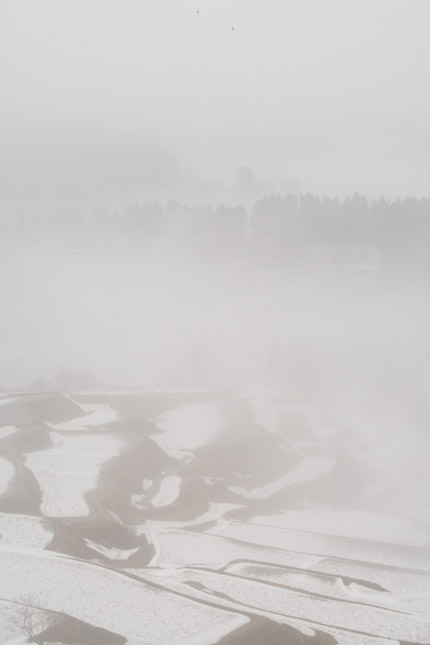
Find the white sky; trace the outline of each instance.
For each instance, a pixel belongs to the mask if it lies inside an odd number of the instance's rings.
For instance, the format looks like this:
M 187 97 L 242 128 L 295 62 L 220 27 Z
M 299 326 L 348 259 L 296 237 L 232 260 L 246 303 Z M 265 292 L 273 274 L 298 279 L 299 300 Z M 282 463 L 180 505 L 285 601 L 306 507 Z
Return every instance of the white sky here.
M 423 0 L 114 0 L 0 0 L 0 28 L 1 134 L 4 141 L 0 180 L 10 201 L 24 191 L 31 196 L 39 183 L 55 184 L 55 192 L 60 192 L 78 166 L 68 165 L 71 140 L 88 152 L 95 137 L 115 160 L 118 146 L 131 154 L 125 165 L 137 164 L 133 141 L 147 142 L 141 145 L 162 146 L 184 172 L 229 182 L 243 163 L 254 167 L 259 179 L 298 179 L 303 190 L 340 195 L 357 190 L 370 195 L 429 195 L 430 157 L 430 2 Z M 127 202 L 127 182 L 118 181 L 117 192 Z

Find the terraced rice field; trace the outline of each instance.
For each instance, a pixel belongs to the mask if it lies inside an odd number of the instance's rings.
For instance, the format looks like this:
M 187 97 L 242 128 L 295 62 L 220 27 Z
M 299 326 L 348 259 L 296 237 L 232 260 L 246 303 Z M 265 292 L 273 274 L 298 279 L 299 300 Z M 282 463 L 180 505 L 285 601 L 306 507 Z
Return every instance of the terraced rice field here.
M 328 412 L 294 405 L 276 391 L 95 392 L 0 395 L 0 643 L 26 643 L 20 624 L 20 609 L 24 604 L 41 612 L 45 642 L 89 644 L 105 643 L 209 645 L 312 644 L 377 645 L 430 643 L 430 521 L 424 486 L 428 478 L 425 455 L 417 454 L 392 463 L 378 459 L 380 443 L 335 420 Z M 401 487 L 410 471 L 421 486 Z

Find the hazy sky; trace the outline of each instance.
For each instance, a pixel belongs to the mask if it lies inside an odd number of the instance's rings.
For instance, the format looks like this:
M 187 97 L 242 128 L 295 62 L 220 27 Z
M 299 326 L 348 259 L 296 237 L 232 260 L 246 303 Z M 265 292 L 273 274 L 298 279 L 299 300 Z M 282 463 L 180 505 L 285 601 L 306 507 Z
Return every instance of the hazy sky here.
M 339 195 L 357 190 L 370 195 L 427 195 L 430 164 L 430 3 L 426 0 L 127 0 L 0 0 L 0 53 L 2 154 L 0 180 L 8 203 L 27 197 L 43 203 L 52 194 L 68 200 L 75 189 L 86 197 L 86 184 L 111 191 L 127 202 L 130 176 L 138 177 L 141 166 L 151 169 L 149 183 L 171 183 L 191 174 L 231 183 L 240 165 L 253 166 L 259 178 L 279 181 L 297 178 L 303 190 Z

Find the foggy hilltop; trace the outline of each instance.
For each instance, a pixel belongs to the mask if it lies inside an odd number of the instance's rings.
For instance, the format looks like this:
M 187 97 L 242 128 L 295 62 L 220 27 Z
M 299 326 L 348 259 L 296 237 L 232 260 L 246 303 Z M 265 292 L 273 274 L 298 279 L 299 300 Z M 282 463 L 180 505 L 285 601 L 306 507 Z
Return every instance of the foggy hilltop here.
M 430 3 L 423 0 L 210 0 L 104 1 L 0 0 L 0 548 L 0 641 L 1 645 L 424 645 L 430 644 L 430 122 Z

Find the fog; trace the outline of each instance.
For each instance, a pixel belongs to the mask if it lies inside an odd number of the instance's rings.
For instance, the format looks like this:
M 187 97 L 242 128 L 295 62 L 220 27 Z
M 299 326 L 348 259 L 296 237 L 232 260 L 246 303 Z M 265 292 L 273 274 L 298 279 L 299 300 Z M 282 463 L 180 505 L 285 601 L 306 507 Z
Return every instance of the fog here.
M 386 204 L 388 218 L 381 224 L 376 203 L 370 212 L 358 212 L 340 233 L 336 222 L 328 222 L 319 234 L 309 225 L 329 216 L 318 213 L 312 221 L 306 211 L 303 197 L 300 218 L 307 223 L 303 231 L 294 224 L 293 216 L 281 205 L 281 224 L 270 221 L 270 199 L 258 202 L 264 216 L 259 226 L 258 205 L 249 213 L 235 209 L 212 211 L 150 204 L 141 210 L 136 206 L 118 216 L 103 212 L 88 218 L 72 213 L 41 219 L 20 220 L 16 228 L 4 229 L 1 253 L 2 315 L 0 325 L 2 344 L 1 382 L 4 387 L 45 389 L 63 387 L 57 376 L 66 370 L 76 374 L 72 387 L 123 387 L 143 389 L 277 387 L 294 399 L 335 410 L 354 409 L 358 419 L 367 419 L 370 428 L 383 422 L 391 432 L 408 427 L 408 432 L 423 438 L 428 418 L 427 390 L 429 345 L 428 264 L 427 255 L 428 224 L 414 234 L 409 223 L 420 219 L 412 203 L 405 202 L 395 224 L 392 211 L 400 206 Z M 404 225 L 410 228 L 410 235 L 399 246 L 398 237 Z M 346 221 L 348 204 L 339 207 L 339 221 Z M 363 221 L 366 217 L 370 228 L 363 235 Z M 356 224 L 360 227 L 362 240 L 356 234 Z
M 230 387 L 248 384 L 272 384 L 297 390 L 300 396 L 343 401 L 348 397 L 373 396 L 402 406 L 413 417 L 424 406 L 428 351 L 427 264 L 429 136 L 428 30 L 430 14 L 428 2 L 267 2 L 264 7 L 250 2 L 125 2 L 60 3 L 46 0 L 37 3 L 5 1 L 1 5 L 2 150 L 1 359 L 0 381 L 4 387 L 23 387 L 43 378 L 52 386 L 57 373 L 71 369 L 92 375 L 94 382 L 131 387 Z
M 264 6 L 244 0 L 209 2 L 163 0 L 159 2 L 107 1 L 60 3 L 50 0 L 36 2 L 4 0 L 1 4 L 1 44 L 2 114 L 1 188 L 6 211 L 16 213 L 23 209 L 125 205 L 133 199 L 182 197 L 192 203 L 232 199 L 229 189 L 242 165 L 254 167 L 259 182 L 273 182 L 277 192 L 287 190 L 286 183 L 297 182 L 300 191 L 339 197 L 357 191 L 370 197 L 428 196 L 429 140 L 429 4 L 425 1 L 384 0 L 355 2 L 299 0 L 269 0 Z
M 73 0 L 0 0 L 0 543 L 0 642 L 9 645 L 30 642 L 185 645 L 304 645 L 430 642 L 430 438 L 430 301 L 430 100 L 430 3 L 425 0 L 152 0 Z
M 120 214 L 134 203 L 175 199 L 192 205 L 245 204 L 249 215 L 256 201 L 269 194 L 308 193 L 343 197 L 356 191 L 369 197 L 428 196 L 429 130 L 428 31 L 430 12 L 427 2 L 279 2 L 272 0 L 264 6 L 247 2 L 125 2 L 60 3 L 44 0 L 38 3 L 5 1 L 1 4 L 2 44 L 1 170 L 2 220 L 12 230 L 21 216 L 36 220 L 72 209 L 88 214 L 105 207 Z M 106 248 L 94 241 L 75 251 L 73 235 L 61 244 L 47 234 L 45 241 L 5 242 L 2 271 L 6 357 L 23 356 L 26 368 L 15 366 L 18 378 L 74 363 L 111 375 L 110 363 L 130 383 L 155 379 L 194 347 L 218 355 L 223 379 L 237 371 L 262 379 L 262 359 L 271 343 L 289 343 L 298 336 L 340 343 L 372 334 L 376 347 L 381 342 L 410 342 L 424 306 L 405 274 L 389 285 L 370 279 L 368 287 L 356 293 L 346 279 L 323 271 L 284 271 L 230 257 L 226 260 L 186 257 L 172 245 L 162 254 L 147 244 L 145 259 L 138 252 Z M 241 181 L 240 168 L 251 167 L 251 180 Z M 232 364 L 222 360 L 216 346 L 221 345 Z M 407 297 L 409 316 L 400 302 Z

